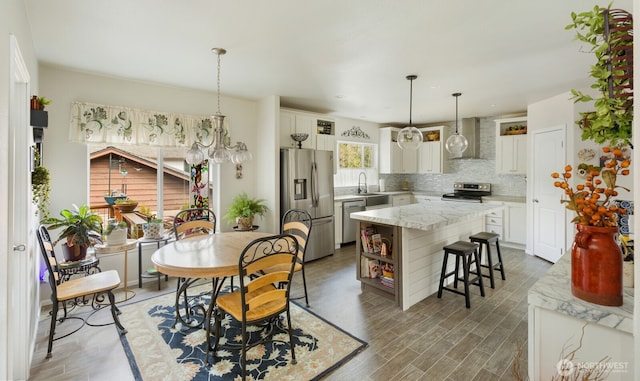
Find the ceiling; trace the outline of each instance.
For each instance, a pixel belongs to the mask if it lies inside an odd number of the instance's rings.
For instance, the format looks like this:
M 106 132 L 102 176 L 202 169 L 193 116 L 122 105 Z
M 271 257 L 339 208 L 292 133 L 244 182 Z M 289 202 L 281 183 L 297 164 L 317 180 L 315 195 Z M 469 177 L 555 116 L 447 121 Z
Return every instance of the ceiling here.
M 407 123 L 410 115 L 410 83 L 405 77 L 411 73 L 419 76 L 413 83 L 412 123 L 419 124 L 454 120 L 456 99 L 450 95 L 459 91 L 459 117 L 502 115 L 525 111 L 528 104 L 576 88 L 589 87 L 588 72 L 594 57 L 572 39 L 576 31 L 566 29 L 572 11 L 588 11 L 596 4 L 606 7 L 610 1 L 578 0 L 324 0 L 320 1 L 302 0 L 134 0 L 25 0 L 37 58 L 40 62 L 98 74 L 212 91 L 216 90 L 216 57 L 210 48 L 223 46 L 228 52 L 222 58 L 221 93 L 252 100 L 279 94 L 283 106 L 380 123 Z M 632 0 L 616 0 L 613 7 L 632 11 Z

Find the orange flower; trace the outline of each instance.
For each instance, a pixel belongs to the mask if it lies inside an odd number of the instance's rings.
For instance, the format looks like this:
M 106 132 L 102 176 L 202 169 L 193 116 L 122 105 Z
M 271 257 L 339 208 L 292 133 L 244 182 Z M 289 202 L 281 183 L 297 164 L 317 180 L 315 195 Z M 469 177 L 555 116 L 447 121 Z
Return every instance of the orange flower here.
M 569 183 L 573 169 L 571 165 L 566 165 L 562 174 L 555 172 L 551 174 L 552 178 L 561 180 L 554 181 L 554 187 L 561 188 L 568 198 L 560 201 L 566 204 L 566 208 L 576 212 L 576 216 L 573 220 L 574 223 L 600 227 L 616 227 L 618 215 L 625 214 L 625 210 L 618 208 L 614 205 L 608 205 L 618 195 L 617 188 L 629 189 L 616 185 L 617 175 L 627 176 L 631 173 L 628 169 L 630 165 L 630 159 L 623 159 L 623 150 L 618 147 L 603 147 L 602 152 L 607 153 L 612 153 L 614 157 L 606 161 L 602 170 L 592 169 L 587 172 L 585 184 L 577 184 L 574 189 Z

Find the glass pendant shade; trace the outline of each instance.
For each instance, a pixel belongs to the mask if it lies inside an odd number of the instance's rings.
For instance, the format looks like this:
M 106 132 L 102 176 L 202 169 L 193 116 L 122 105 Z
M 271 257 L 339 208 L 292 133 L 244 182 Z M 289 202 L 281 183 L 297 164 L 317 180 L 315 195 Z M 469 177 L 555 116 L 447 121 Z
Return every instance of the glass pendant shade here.
M 468 142 L 467 138 L 457 133 L 448 137 L 445 143 L 445 147 L 448 152 L 454 157 L 460 157 L 465 150 L 466 150 L 468 146 Z
M 209 156 L 212 162 L 216 164 L 220 164 L 231 160 L 231 154 L 228 149 L 227 149 L 223 147 L 219 147 L 217 148 L 213 148 L 209 150 Z
M 423 136 L 421 131 L 412 125 L 411 121 L 412 107 L 412 82 L 418 77 L 415 75 L 409 75 L 405 78 L 410 81 L 410 100 L 409 121 L 409 125 L 403 128 L 398 132 L 397 139 L 397 143 L 400 148 L 404 150 L 409 149 L 413 150 L 417 150 L 420 146 L 423 140 Z
M 397 142 L 398 146 L 402 149 L 418 149 L 423 140 L 422 132 L 415 127 L 411 126 L 407 126 L 402 129 L 398 132 L 397 138 Z
M 185 159 L 188 164 L 191 165 L 197 165 L 201 163 L 204 159 L 204 154 L 200 149 L 197 144 L 197 143 L 194 142 L 191 148 L 187 151 Z
M 455 134 L 450 136 L 445 143 L 445 149 L 454 157 L 461 157 L 463 152 L 466 150 L 469 144 L 467 138 L 462 135 L 458 133 L 458 98 L 462 93 L 455 93 L 451 95 L 454 96 L 456 100 L 455 125 Z

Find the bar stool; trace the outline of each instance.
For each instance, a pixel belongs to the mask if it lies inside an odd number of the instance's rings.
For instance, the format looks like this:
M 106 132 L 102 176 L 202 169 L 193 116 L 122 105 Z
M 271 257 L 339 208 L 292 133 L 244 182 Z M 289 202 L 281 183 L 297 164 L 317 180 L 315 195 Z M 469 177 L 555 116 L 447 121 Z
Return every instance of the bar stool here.
M 499 245 L 498 234 L 487 232 L 481 232 L 470 236 L 469 238 L 471 242 L 480 244 L 479 251 L 480 262 L 482 259 L 482 251 L 483 245 L 486 245 L 487 257 L 487 265 L 481 264 L 479 266 L 489 269 L 489 274 L 483 274 L 481 275 L 490 279 L 491 288 L 494 289 L 495 287 L 494 275 L 493 270 L 500 270 L 502 280 L 506 279 Z M 497 263 L 493 264 L 491 252 L 491 243 L 495 243 L 498 259 Z
M 461 295 L 465 295 L 466 308 L 470 308 L 470 303 L 469 284 L 478 285 L 480 289 L 481 296 L 485 296 L 482 278 L 482 273 L 479 266 L 480 262 L 478 252 L 479 245 L 476 243 L 462 241 L 458 241 L 443 247 L 444 252 L 444 256 L 442 269 L 438 292 L 438 298 L 441 298 L 443 289 Z M 447 264 L 449 253 L 456 256 L 455 270 L 447 273 Z M 444 286 L 445 279 L 454 275 L 454 289 Z M 463 282 L 464 286 L 464 292 L 457 290 L 457 284 L 459 280 Z M 460 261 L 462 260 L 463 277 L 460 278 L 459 273 Z M 476 263 L 475 272 L 470 271 L 471 265 Z M 473 279 L 469 279 L 470 274 L 477 275 Z

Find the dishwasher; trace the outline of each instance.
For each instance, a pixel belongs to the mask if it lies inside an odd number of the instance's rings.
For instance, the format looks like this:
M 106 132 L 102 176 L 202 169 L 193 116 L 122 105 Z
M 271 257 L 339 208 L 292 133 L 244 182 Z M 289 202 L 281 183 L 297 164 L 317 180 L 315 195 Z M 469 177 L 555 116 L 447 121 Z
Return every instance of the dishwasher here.
M 356 241 L 357 229 L 357 221 L 350 218 L 350 214 L 354 212 L 365 211 L 365 200 L 357 200 L 355 201 L 347 201 L 343 202 L 343 214 L 342 229 L 343 227 L 342 236 L 342 243 L 348 243 Z

